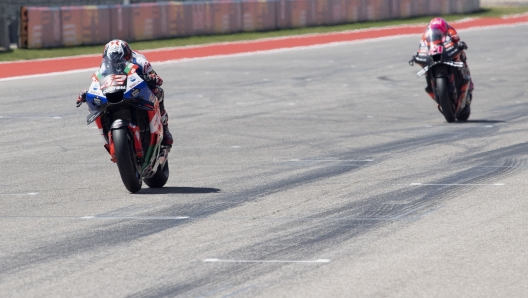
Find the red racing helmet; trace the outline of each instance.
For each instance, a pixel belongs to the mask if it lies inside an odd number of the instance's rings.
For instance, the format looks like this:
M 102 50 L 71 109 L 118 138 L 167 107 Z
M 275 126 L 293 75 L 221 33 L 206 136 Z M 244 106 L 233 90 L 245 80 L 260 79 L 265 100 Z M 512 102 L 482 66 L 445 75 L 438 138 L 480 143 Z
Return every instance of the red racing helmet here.
M 429 25 L 429 29 L 432 30 L 437 30 L 441 31 L 444 35 L 446 34 L 448 29 L 448 25 L 446 21 L 442 18 L 434 18 L 430 21 Z

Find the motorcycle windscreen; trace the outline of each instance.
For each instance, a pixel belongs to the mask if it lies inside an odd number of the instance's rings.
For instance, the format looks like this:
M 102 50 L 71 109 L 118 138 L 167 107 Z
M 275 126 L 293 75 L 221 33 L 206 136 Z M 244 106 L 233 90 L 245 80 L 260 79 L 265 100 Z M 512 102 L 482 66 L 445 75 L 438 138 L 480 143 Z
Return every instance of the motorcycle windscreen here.
M 428 43 L 440 44 L 444 42 L 445 40 L 445 34 L 441 31 L 437 29 L 430 29 L 427 31 L 427 35 L 426 39 Z
M 426 40 L 429 47 L 429 54 L 432 58 L 433 61 L 437 61 L 441 60 L 443 52 L 443 44 L 445 40 L 445 35 L 442 31 L 435 29 L 431 30 L 430 28 L 427 33 L 427 35 Z
M 99 70 L 101 77 L 99 80 L 100 84 L 100 88 L 103 93 L 110 103 L 116 103 L 123 100 L 123 95 L 127 88 L 127 68 L 128 62 L 123 59 L 112 59 L 108 57 L 104 57 Z

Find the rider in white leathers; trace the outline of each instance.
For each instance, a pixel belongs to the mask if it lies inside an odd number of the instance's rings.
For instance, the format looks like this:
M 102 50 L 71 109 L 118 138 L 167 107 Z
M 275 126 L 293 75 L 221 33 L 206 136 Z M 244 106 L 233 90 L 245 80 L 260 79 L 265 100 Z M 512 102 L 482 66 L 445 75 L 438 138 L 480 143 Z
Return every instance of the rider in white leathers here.
M 160 106 L 160 110 L 164 133 L 162 144 L 168 146 L 172 146 L 173 142 L 172 136 L 168 128 L 168 116 L 164 106 L 164 90 L 160 87 L 163 83 L 163 81 L 153 69 L 151 65 L 144 55 L 136 51 L 132 51 L 129 45 L 125 41 L 116 39 L 109 42 L 105 46 L 103 54 L 103 58 L 108 56 L 114 58 L 119 57 L 133 63 L 138 66 L 137 74 L 143 78 L 147 83 L 152 92 L 157 96 Z M 79 106 L 86 101 L 86 96 L 87 90 L 83 90 L 77 97 L 77 106 Z

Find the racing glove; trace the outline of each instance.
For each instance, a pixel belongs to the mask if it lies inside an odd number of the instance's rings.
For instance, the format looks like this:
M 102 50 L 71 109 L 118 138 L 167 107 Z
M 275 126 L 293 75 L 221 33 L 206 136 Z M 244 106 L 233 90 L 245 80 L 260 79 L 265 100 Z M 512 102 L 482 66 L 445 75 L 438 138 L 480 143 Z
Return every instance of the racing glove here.
M 414 66 L 414 63 L 415 59 L 418 55 L 418 53 L 415 53 L 412 57 L 408 62 L 410 66 Z
M 147 75 L 146 81 L 150 84 L 158 86 L 161 86 L 163 84 L 163 80 L 155 73 L 151 73 Z
M 82 91 L 81 91 L 78 96 L 76 102 L 76 106 L 77 108 L 81 106 L 82 104 L 82 103 L 86 102 L 86 97 L 87 91 L 86 89 Z
M 466 43 L 462 41 L 459 41 L 458 44 L 458 48 L 460 49 L 467 50 L 468 48 Z

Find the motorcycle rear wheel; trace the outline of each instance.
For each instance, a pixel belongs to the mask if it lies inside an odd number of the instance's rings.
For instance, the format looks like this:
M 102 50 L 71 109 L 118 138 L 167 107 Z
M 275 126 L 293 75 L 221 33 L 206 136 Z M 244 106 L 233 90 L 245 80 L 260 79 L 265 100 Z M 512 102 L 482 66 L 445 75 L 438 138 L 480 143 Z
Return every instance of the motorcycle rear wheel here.
M 451 123 L 455 121 L 455 116 L 451 102 L 449 96 L 447 83 L 447 79 L 444 77 L 436 78 L 436 94 L 438 98 L 442 112 L 447 122 Z
M 141 189 L 142 183 L 141 174 L 138 169 L 132 143 L 128 133 L 128 129 L 124 127 L 112 131 L 112 136 L 114 145 L 116 161 L 124 186 L 132 193 L 136 193 Z
M 169 177 L 169 168 L 168 161 L 166 161 L 164 166 L 163 167 L 159 166 L 155 174 L 150 178 L 145 178 L 144 181 L 150 188 L 159 188 L 163 187 L 166 183 Z

